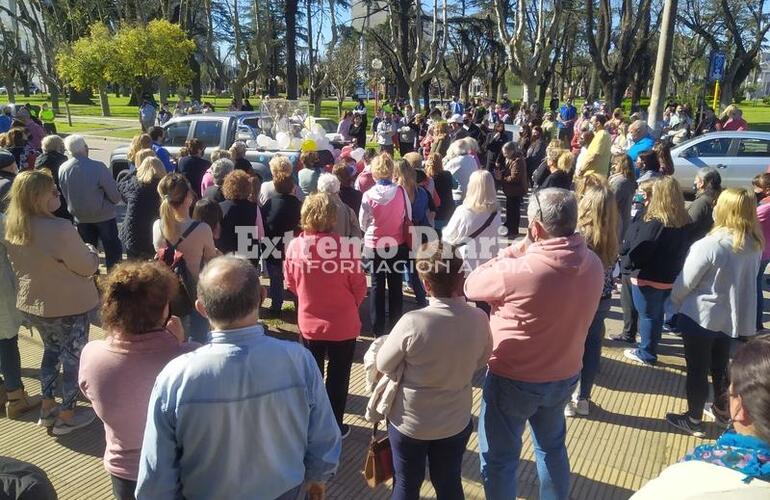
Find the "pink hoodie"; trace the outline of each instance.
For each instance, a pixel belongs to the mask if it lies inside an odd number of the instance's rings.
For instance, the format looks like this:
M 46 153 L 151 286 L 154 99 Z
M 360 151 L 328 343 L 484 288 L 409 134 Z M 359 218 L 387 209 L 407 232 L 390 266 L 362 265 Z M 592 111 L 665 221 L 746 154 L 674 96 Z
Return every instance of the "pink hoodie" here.
M 585 339 L 588 329 L 597 309 L 603 287 L 604 269 L 598 256 L 587 247 L 582 236 L 577 233 L 571 236 L 555 238 L 531 244 L 521 255 L 517 243 L 499 252 L 500 256 L 482 265 L 469 274 L 465 283 L 465 293 L 469 300 L 489 302 L 492 307 L 490 322 L 493 336 L 493 353 L 489 362 L 489 370 L 496 375 L 523 382 L 549 382 L 563 380 L 576 375 L 581 370 Z
M 366 248 L 382 248 L 404 244 L 403 229 L 406 208 L 408 217 L 411 218 L 411 204 L 406 202 L 406 192 L 399 186 L 391 182 L 385 183 L 379 181 L 363 194 L 359 217 L 360 226 L 364 233 L 364 242 Z
M 366 278 L 363 272 L 358 248 L 355 244 L 343 248 L 339 235 L 332 233 L 303 233 L 291 241 L 287 247 L 283 267 L 287 288 L 298 297 L 298 325 L 303 338 L 315 340 L 340 341 L 358 338 L 361 325 L 358 309 L 365 297 L 367 288 Z

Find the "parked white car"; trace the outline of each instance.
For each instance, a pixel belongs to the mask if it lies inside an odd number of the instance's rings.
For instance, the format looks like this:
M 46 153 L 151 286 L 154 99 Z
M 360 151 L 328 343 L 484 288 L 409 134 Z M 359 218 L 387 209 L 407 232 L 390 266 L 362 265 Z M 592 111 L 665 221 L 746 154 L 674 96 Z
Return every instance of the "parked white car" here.
M 719 169 L 723 187 L 739 187 L 750 188 L 752 179 L 758 174 L 765 172 L 770 164 L 770 132 L 750 131 L 740 132 L 716 132 L 695 137 L 676 146 L 671 151 L 675 169 L 674 175 L 685 192 L 692 193 L 695 176 L 699 168 L 710 166 Z

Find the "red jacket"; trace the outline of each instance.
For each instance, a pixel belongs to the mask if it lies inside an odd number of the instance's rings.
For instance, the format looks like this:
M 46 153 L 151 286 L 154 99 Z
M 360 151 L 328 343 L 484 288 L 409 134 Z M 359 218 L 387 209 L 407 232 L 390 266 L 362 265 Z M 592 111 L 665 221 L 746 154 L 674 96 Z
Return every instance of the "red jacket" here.
M 361 328 L 361 323 L 358 310 L 366 295 L 367 286 L 357 245 L 351 244 L 346 246 L 335 233 L 301 233 L 299 237 L 292 240 L 286 249 L 284 263 L 284 275 L 287 288 L 298 297 L 298 326 L 303 338 L 314 340 L 340 341 L 358 338 Z

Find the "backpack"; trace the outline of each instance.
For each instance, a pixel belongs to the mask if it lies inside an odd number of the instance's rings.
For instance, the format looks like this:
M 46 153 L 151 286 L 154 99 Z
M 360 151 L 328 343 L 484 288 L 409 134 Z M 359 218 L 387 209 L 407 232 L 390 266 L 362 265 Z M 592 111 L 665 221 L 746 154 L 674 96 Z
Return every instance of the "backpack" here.
M 199 226 L 200 221 L 193 221 L 180 237 L 177 242 L 173 245 L 166 239 L 166 247 L 158 250 L 156 256 L 156 260 L 163 263 L 168 266 L 178 279 L 178 291 L 170 302 L 170 313 L 181 318 L 190 314 L 194 309 L 194 305 L 197 295 L 195 279 L 191 275 L 185 261 L 183 253 L 176 248 Z

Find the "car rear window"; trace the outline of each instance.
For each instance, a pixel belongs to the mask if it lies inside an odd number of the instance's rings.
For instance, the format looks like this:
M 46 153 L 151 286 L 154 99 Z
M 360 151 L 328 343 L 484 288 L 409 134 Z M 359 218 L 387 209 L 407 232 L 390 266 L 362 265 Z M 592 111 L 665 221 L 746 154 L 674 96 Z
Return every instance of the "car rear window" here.
M 743 157 L 770 157 L 770 141 L 759 139 L 748 138 L 746 139 L 742 139 L 736 156 Z

